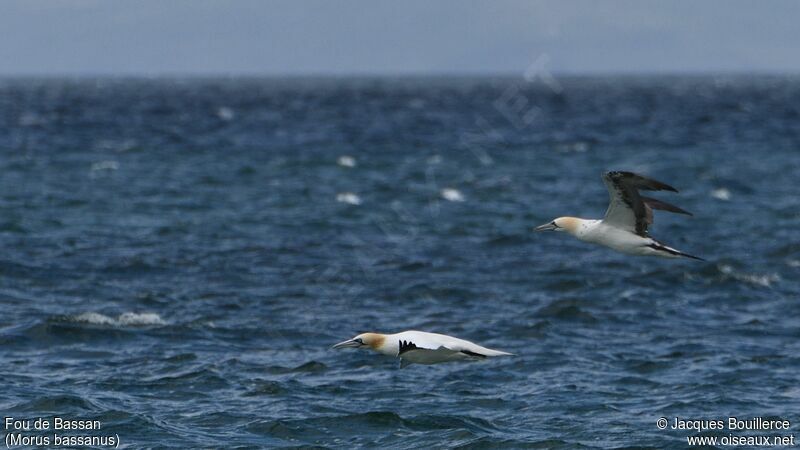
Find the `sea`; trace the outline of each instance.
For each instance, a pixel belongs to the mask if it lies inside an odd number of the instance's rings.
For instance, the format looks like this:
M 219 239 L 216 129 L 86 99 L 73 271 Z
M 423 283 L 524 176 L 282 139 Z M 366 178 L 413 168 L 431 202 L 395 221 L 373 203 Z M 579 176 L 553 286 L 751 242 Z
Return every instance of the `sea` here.
M 733 437 L 800 435 L 800 77 L 794 75 L 597 76 L 200 78 L 0 78 L 0 405 L 5 443 L 17 449 L 41 439 L 71 438 L 72 448 L 183 449 L 193 448 L 468 449 L 683 449 L 691 436 L 722 439 L 693 448 L 730 448 Z M 609 199 L 600 175 L 609 170 L 633 171 L 672 185 L 680 191 L 647 193 L 694 213 L 691 217 L 657 210 L 650 232 L 658 240 L 707 261 L 628 256 L 557 233 L 533 233 L 533 228 L 560 216 L 602 218 Z M 483 361 L 399 367 L 399 360 L 363 350 L 331 350 L 332 345 L 366 331 L 392 333 L 407 330 L 444 333 L 515 354 Z M 788 430 L 731 430 L 729 418 L 789 421 Z M 724 421 L 723 429 L 709 429 L 711 421 Z M 681 420 L 691 429 L 672 429 Z

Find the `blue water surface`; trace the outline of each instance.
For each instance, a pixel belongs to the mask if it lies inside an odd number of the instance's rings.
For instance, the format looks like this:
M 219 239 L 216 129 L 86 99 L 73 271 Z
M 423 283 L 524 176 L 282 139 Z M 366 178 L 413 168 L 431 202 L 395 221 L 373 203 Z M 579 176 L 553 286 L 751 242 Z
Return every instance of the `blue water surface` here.
M 117 434 L 124 448 L 682 448 L 691 432 L 657 429 L 657 418 L 725 419 L 729 416 L 783 418 L 800 427 L 800 152 L 800 79 L 796 77 L 559 77 L 555 83 L 518 78 L 88 79 L 4 79 L 0 83 L 0 364 L 2 417 L 94 419 L 103 427 L 86 435 Z M 600 218 L 608 202 L 600 175 L 607 170 L 632 170 L 671 184 L 681 191 L 653 195 L 694 212 L 693 218 L 657 211 L 652 236 L 708 262 L 629 257 L 558 234 L 533 234 L 531 228 L 561 215 Z M 484 362 L 398 368 L 398 360 L 362 351 L 332 351 L 329 346 L 363 331 L 395 332 L 410 329 L 447 333 L 517 354 Z

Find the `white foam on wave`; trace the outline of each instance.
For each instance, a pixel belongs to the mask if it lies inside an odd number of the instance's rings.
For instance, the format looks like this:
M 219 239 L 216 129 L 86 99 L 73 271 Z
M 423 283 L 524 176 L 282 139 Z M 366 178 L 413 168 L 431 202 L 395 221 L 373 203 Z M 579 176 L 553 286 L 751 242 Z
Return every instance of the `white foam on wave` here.
M 729 201 L 731 198 L 731 193 L 728 189 L 724 188 L 720 188 L 712 190 L 711 195 L 713 198 L 724 201 Z
M 74 321 L 79 322 L 83 322 L 92 324 L 105 325 L 111 325 L 116 323 L 115 319 L 105 315 L 99 313 L 91 312 L 87 312 L 74 317 Z
M 224 106 L 217 108 L 216 114 L 218 118 L 224 121 L 229 121 L 235 119 L 235 112 L 231 108 Z
M 136 148 L 138 144 L 136 140 L 132 139 L 115 140 L 109 139 L 100 139 L 95 142 L 94 146 L 97 150 L 117 152 L 125 152 Z
M 465 198 L 462 193 L 458 190 L 453 188 L 445 188 L 441 190 L 440 194 L 443 199 L 453 202 L 464 202 Z
M 771 287 L 773 283 L 780 281 L 781 277 L 777 274 L 753 274 L 736 271 L 731 265 L 720 265 L 719 270 L 722 274 L 730 277 L 736 280 L 764 287 Z
M 355 158 L 351 156 L 347 155 L 342 155 L 337 159 L 337 163 L 339 166 L 351 168 L 355 167 L 357 164 Z
M 567 143 L 560 144 L 556 146 L 556 150 L 561 153 L 584 153 L 589 150 L 589 146 L 588 142 L 580 141 L 575 142 Z
M 338 193 L 336 197 L 336 201 L 339 202 L 348 204 L 353 205 L 360 205 L 362 202 L 361 198 L 357 194 L 350 192 L 346 192 L 342 193 Z
M 111 160 L 102 161 L 96 162 L 92 164 L 90 169 L 92 172 L 101 171 L 110 171 L 119 169 L 119 162 Z
M 139 313 L 127 312 L 120 315 L 116 320 L 122 325 L 165 325 L 166 323 L 157 313 Z
M 157 313 L 141 313 L 127 312 L 120 314 L 117 318 L 94 312 L 87 312 L 73 317 L 73 321 L 98 325 L 121 326 L 138 326 L 161 325 L 166 325 L 166 323 Z

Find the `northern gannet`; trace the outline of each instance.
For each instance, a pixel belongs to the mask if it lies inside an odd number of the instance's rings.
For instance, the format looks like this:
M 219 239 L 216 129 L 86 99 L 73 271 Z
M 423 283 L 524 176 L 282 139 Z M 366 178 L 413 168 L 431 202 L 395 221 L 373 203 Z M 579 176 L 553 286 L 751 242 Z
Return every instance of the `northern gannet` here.
M 489 349 L 468 341 L 445 335 L 418 331 L 406 331 L 394 334 L 364 333 L 346 341 L 334 345 L 332 349 L 349 348 L 368 348 L 382 354 L 401 358 L 401 369 L 413 363 L 422 364 L 434 364 L 453 361 L 468 360 L 478 360 L 493 356 L 512 355 L 510 353 Z
M 689 212 L 665 202 L 640 195 L 639 190 L 648 190 L 655 191 L 664 190 L 679 192 L 669 185 L 630 172 L 614 171 L 605 174 L 602 178 L 610 195 L 610 203 L 603 220 L 590 220 L 571 217 L 560 217 L 546 224 L 536 227 L 533 231 L 565 231 L 582 241 L 602 245 L 626 254 L 646 256 L 657 256 L 671 258 L 685 257 L 698 260 L 704 259 L 681 252 L 661 243 L 648 235 L 648 227 L 653 221 L 653 208 L 681 214 L 692 215 Z

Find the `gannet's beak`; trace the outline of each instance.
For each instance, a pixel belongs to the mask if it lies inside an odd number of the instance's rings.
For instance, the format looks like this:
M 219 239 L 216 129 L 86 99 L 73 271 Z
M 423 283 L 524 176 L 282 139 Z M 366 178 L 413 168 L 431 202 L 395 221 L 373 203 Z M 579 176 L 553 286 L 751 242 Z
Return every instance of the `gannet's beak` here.
M 537 232 L 544 231 L 553 231 L 557 229 L 559 227 L 553 222 L 549 222 L 549 223 L 541 225 L 537 227 L 535 227 L 533 231 Z
M 344 341 L 336 344 L 332 346 L 332 349 L 351 348 L 353 348 L 360 347 L 362 344 L 354 339 Z

